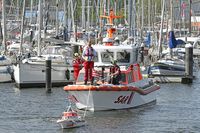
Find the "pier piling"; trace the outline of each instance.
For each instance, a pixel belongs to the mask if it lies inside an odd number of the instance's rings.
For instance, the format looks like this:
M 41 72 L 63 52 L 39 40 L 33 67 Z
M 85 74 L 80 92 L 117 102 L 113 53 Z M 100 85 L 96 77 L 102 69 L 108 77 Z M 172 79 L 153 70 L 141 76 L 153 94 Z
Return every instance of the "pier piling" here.
M 182 83 L 183 83 L 187 84 L 192 83 L 193 79 L 193 46 L 190 44 L 186 44 L 185 49 L 185 77 L 182 78 Z
M 51 89 L 52 85 L 51 80 L 51 57 L 47 57 L 46 60 L 46 91 L 47 93 L 51 93 Z
M 139 62 L 143 64 L 144 60 L 144 44 L 142 44 L 139 49 L 139 57 L 138 55 Z
M 30 33 L 30 41 L 32 44 L 34 33 L 33 35 L 33 30 L 31 28 Z

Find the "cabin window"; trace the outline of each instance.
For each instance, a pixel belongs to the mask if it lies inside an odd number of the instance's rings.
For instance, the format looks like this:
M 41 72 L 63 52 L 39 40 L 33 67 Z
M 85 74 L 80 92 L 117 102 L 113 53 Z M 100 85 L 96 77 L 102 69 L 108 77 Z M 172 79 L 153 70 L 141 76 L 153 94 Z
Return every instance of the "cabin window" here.
M 129 63 L 130 61 L 130 52 L 127 52 L 125 49 L 124 51 L 118 52 L 117 53 L 117 59 L 119 63 Z
M 113 60 L 114 54 L 113 52 L 102 52 L 101 54 L 102 62 L 109 63 Z
M 63 55 L 65 57 L 72 57 L 73 56 L 72 51 L 66 50 L 62 49 L 64 50 L 61 50 L 61 55 Z
M 200 41 L 198 41 L 194 44 L 194 48 L 198 48 L 199 50 L 200 46 Z

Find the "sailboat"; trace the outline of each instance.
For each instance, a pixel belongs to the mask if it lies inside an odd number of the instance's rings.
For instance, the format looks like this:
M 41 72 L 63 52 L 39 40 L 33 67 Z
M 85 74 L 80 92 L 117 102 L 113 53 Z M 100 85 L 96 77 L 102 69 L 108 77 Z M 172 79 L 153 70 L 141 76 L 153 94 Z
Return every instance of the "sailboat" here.
M 151 65 L 150 65 L 148 69 L 148 73 L 149 77 L 160 76 L 179 76 L 184 75 L 184 70 L 185 72 L 184 66 L 184 62 L 182 60 L 178 59 L 176 59 L 172 58 L 172 56 L 171 49 L 175 47 L 176 47 L 176 40 L 174 34 L 173 28 L 172 11 L 171 14 L 171 31 L 169 33 L 169 39 L 170 53 L 170 57 L 161 58 L 161 45 L 162 41 L 161 41 L 163 29 L 163 23 L 165 7 L 165 1 L 163 1 L 162 14 L 162 18 L 160 30 L 159 45 L 159 57 L 160 59 L 156 62 L 155 62 Z M 171 7 L 172 10 L 173 7 Z M 172 6 L 172 4 L 170 5 Z
M 48 56 L 48 58 L 50 57 L 52 61 L 52 67 L 51 65 L 52 75 L 52 86 L 61 86 L 66 85 L 72 83 L 74 79 L 73 76 L 73 69 L 72 65 L 73 55 L 73 50 L 68 45 L 61 45 L 60 43 L 55 45 L 46 47 L 44 51 L 41 50 L 41 30 L 41 0 L 39 2 L 39 14 L 38 35 L 38 48 L 37 46 L 38 52 L 38 56 L 34 57 L 27 58 L 19 61 L 18 63 L 13 66 L 14 72 L 14 76 L 15 82 L 17 87 L 21 88 L 38 87 L 44 87 L 45 85 L 45 69 L 46 71 L 45 61 Z M 40 53 L 42 52 L 43 54 Z
M 11 77 L 12 70 L 12 66 L 11 68 L 12 63 L 10 58 L 7 57 L 5 53 L 7 52 L 6 45 L 6 16 L 5 16 L 6 14 L 5 9 L 6 5 L 5 4 L 5 0 L 3 0 L 2 3 L 2 15 L 3 27 L 2 25 L 3 29 L 3 40 L 2 45 L 3 47 L 2 48 L 4 49 L 0 49 L 0 54 L 3 54 L 1 55 L 0 56 L 0 83 L 9 82 L 13 81 L 12 80 L 12 75 Z M 1 45 L 0 47 L 1 48 Z
M 12 71 L 11 60 L 5 56 L 4 55 L 0 55 L 0 83 L 11 82 L 12 80 Z

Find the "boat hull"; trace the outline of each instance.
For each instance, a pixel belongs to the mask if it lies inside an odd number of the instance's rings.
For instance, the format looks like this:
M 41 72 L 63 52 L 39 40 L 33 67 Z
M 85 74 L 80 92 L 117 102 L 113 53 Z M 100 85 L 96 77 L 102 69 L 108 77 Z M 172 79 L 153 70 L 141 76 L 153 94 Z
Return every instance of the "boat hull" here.
M 157 75 L 162 76 L 184 76 L 185 72 L 184 70 L 182 71 L 177 71 L 175 70 L 176 71 L 172 70 L 168 69 L 170 70 L 164 69 L 153 69 L 155 70 L 151 70 L 151 73 L 150 71 L 149 76 L 159 76 Z
M 18 64 L 13 66 L 15 83 L 18 88 L 22 88 L 41 87 L 45 87 L 46 81 L 46 77 L 45 68 L 46 70 L 45 64 L 35 64 L 37 65 L 26 63 L 20 63 Z M 70 73 L 69 77 L 71 78 L 69 79 L 67 78 L 66 73 L 67 67 L 65 66 L 53 66 L 52 64 L 51 78 L 51 82 L 53 87 L 63 86 L 65 85 L 72 84 L 73 82 L 73 76 L 72 69 L 69 69 Z
M 66 119 L 68 120 L 61 120 L 63 119 L 57 121 L 57 123 L 61 125 L 61 128 L 65 129 L 69 128 L 73 128 L 83 126 L 85 125 L 85 120 L 70 120 Z
M 70 98 L 75 104 L 78 109 L 94 111 L 113 110 L 125 109 L 137 107 L 156 101 L 156 91 L 158 86 L 153 86 L 155 87 L 151 89 L 148 94 L 141 94 L 135 91 L 121 91 L 123 90 L 115 91 L 101 91 L 97 90 L 87 91 L 69 91 L 70 97 Z
M 12 82 L 12 77 L 9 71 L 8 70 L 8 66 L 0 66 L 0 83 L 3 83 Z
M 4 75 L 4 73 L 0 73 L 0 83 L 7 83 L 12 82 L 12 78 L 10 74 L 9 73 L 5 73 Z

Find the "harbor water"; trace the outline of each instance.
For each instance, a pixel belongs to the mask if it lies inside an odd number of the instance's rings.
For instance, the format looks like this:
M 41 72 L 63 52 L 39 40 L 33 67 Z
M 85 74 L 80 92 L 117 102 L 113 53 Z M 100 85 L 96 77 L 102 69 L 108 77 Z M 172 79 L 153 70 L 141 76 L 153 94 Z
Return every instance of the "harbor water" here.
M 55 122 L 60 118 L 62 113 L 68 105 L 67 96 L 68 95 L 63 89 L 63 87 L 56 88 L 52 88 L 52 93 L 47 94 L 45 88 L 18 89 L 11 83 L 0 84 L 0 133 L 70 133 L 68 132 L 75 133 L 186 133 L 193 133 L 200 132 L 200 126 L 199 122 L 200 118 L 200 78 L 200 72 L 191 85 L 176 83 L 160 84 L 161 88 L 158 92 L 157 97 L 157 103 L 140 108 L 124 110 L 108 111 L 94 112 L 96 113 L 87 112 L 85 119 L 87 121 L 87 125 L 82 127 L 71 129 L 61 129 L 59 125 Z M 84 114 L 83 110 L 80 114 Z

